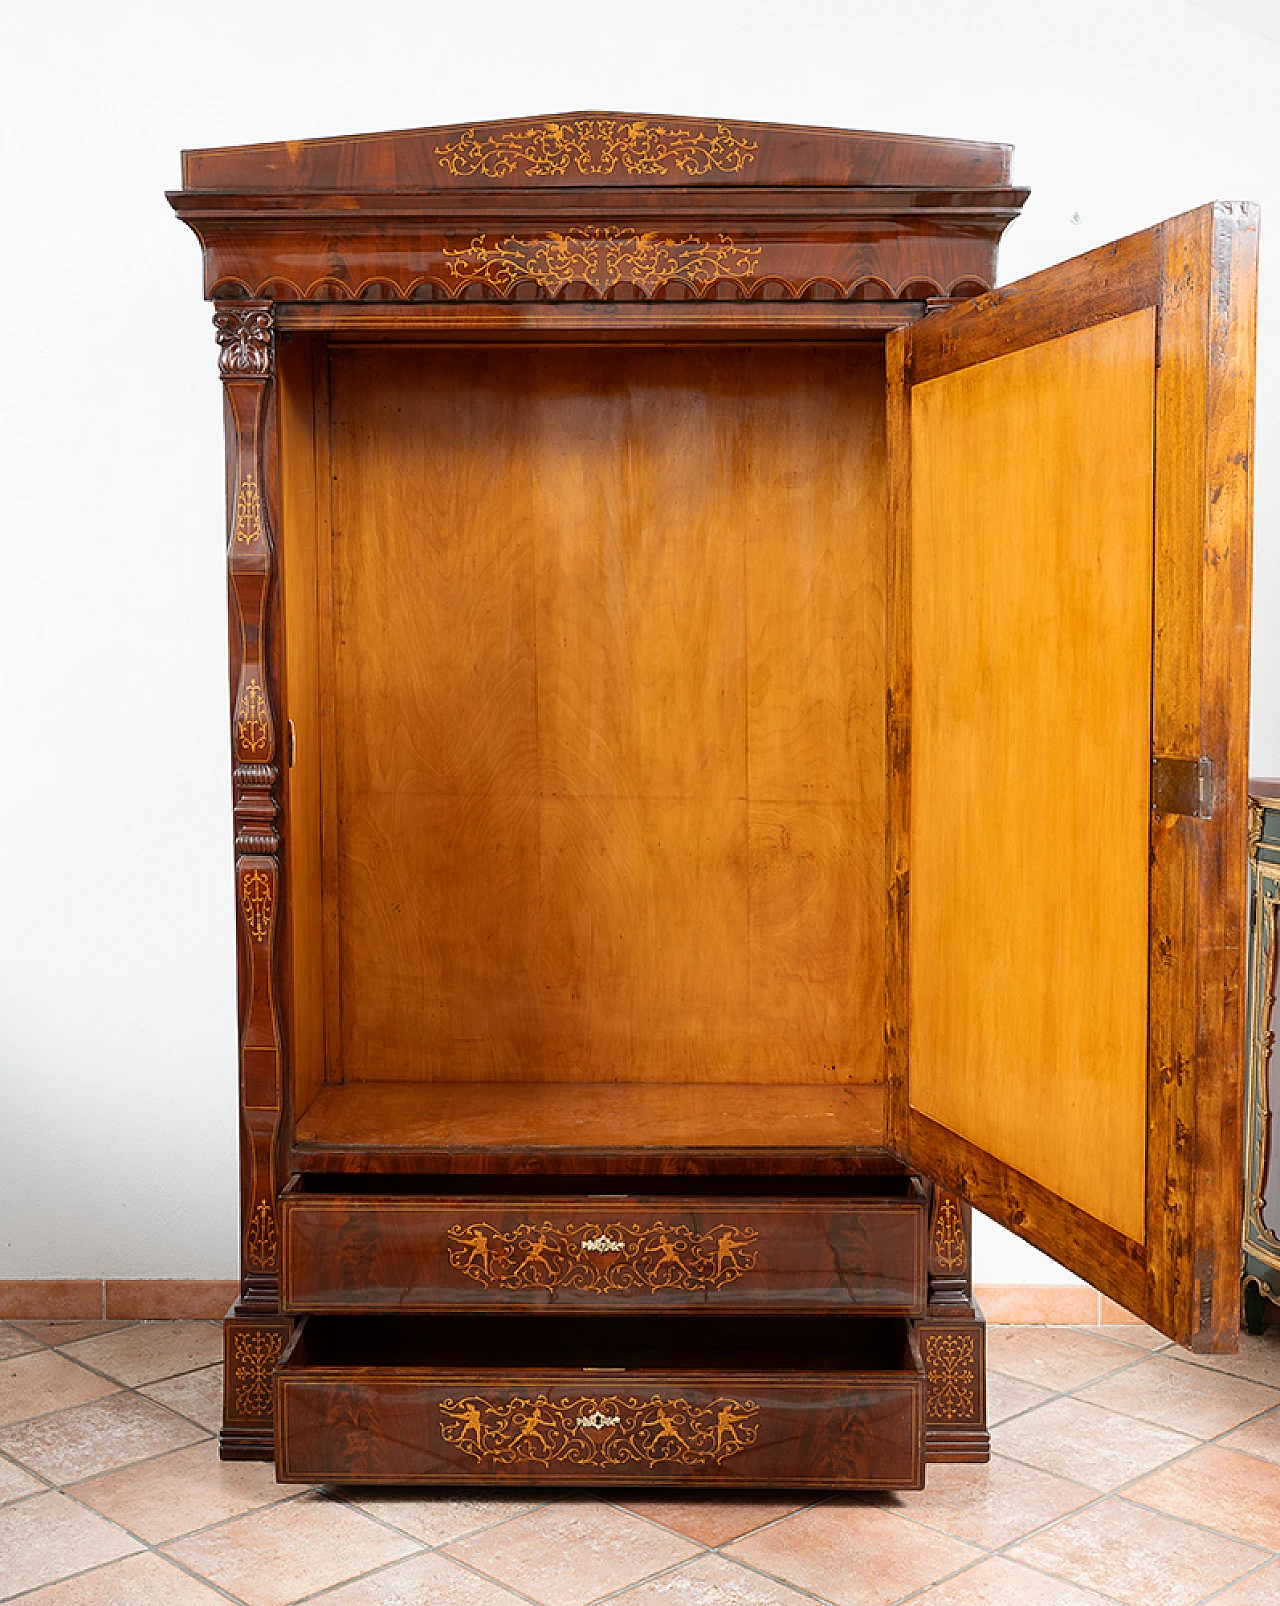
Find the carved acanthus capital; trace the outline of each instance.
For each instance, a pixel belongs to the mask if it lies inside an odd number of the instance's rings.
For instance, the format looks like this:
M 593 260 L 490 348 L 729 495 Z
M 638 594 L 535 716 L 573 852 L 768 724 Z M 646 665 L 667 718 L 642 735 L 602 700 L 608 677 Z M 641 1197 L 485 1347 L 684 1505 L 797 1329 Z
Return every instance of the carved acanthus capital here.
M 268 302 L 217 303 L 213 319 L 219 348 L 219 368 L 223 379 L 270 378 L 273 367 L 273 327 L 272 304 Z

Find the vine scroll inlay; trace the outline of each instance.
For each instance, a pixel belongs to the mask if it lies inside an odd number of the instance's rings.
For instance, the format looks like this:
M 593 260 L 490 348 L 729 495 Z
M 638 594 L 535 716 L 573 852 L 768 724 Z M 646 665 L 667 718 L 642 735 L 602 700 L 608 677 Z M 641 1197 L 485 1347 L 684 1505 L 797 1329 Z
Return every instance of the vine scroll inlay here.
M 701 1234 L 684 1225 L 595 1223 L 558 1228 L 549 1223 L 525 1223 L 504 1232 L 486 1222 L 451 1225 L 447 1241 L 450 1267 L 490 1289 L 564 1288 L 603 1294 L 721 1289 L 756 1267 L 758 1230 L 721 1224 Z
M 234 543 L 244 545 L 253 545 L 263 540 L 263 531 L 261 499 L 256 480 L 251 476 L 244 476 L 237 491 L 233 530 Z
M 245 1417 L 270 1417 L 272 1413 L 272 1381 L 274 1370 L 284 1346 L 284 1334 L 266 1329 L 244 1329 L 232 1333 L 233 1399 L 235 1413 Z
M 271 727 L 268 706 L 261 681 L 256 674 L 251 674 L 246 683 L 236 712 L 235 729 L 238 749 L 251 757 L 269 754 L 271 745 Z
M 927 1380 L 927 1414 L 930 1419 L 948 1421 L 973 1418 L 976 1410 L 976 1337 L 972 1334 L 944 1331 L 925 1333 L 922 1338 L 923 1359 Z
M 260 944 L 266 940 L 274 910 L 274 894 L 271 879 L 265 871 L 260 869 L 251 869 L 244 874 L 241 886 L 242 910 L 246 927 L 253 941 Z
M 245 1246 L 245 1260 L 250 1269 L 262 1271 L 275 1269 L 278 1250 L 278 1240 L 273 1209 L 266 1199 L 260 1201 L 250 1218 L 246 1233 Z
M 478 1396 L 441 1400 L 441 1433 L 445 1443 L 480 1462 L 616 1466 L 637 1463 L 700 1466 L 721 1461 L 754 1445 L 758 1430 L 758 1408 L 754 1402 L 720 1398 L 699 1406 L 679 1397 L 587 1397 L 555 1399 L 541 1394 L 496 1404 Z
M 943 1198 L 935 1217 L 933 1237 L 933 1254 L 937 1264 L 946 1270 L 952 1271 L 964 1268 L 966 1248 L 962 1213 L 955 1200 L 948 1196 Z
M 721 279 L 750 278 L 755 274 L 762 248 L 740 245 L 724 233 L 708 239 L 692 235 L 676 237 L 609 226 L 587 230 L 576 228 L 532 238 L 508 237 L 489 243 L 488 237 L 479 234 L 465 247 L 444 247 L 454 277 L 505 292 L 522 280 L 531 280 L 553 297 L 572 282 L 584 282 L 599 295 L 624 282 L 650 296 L 661 285 L 680 280 L 698 288 Z
M 702 176 L 712 171 L 737 172 L 754 162 L 759 145 L 740 138 L 722 124 L 712 133 L 636 120 L 596 118 L 547 123 L 477 139 L 474 129 L 469 129 L 454 142 L 435 149 L 446 170 L 455 177 L 474 176 L 499 178 L 514 174 L 529 177 L 561 177 L 572 167 L 583 176 L 609 175 L 619 168 L 631 175 L 665 176 L 674 167 L 689 176 Z

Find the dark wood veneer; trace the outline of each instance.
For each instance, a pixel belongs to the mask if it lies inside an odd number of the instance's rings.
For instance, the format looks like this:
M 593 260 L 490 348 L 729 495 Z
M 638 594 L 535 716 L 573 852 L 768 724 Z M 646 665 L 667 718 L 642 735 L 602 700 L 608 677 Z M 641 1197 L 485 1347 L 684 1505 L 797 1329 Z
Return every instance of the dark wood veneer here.
M 1238 1187 L 1248 583 L 1256 215 L 1248 206 L 1212 206 L 996 290 L 998 239 L 1023 205 L 1006 146 L 754 123 L 594 112 L 187 153 L 173 208 L 199 237 L 224 381 L 241 1093 L 241 1296 L 228 1316 L 223 1456 L 270 1458 L 284 1480 L 918 1488 L 925 1461 L 986 1459 L 984 1324 L 972 1296 L 971 1200 L 1179 1340 L 1214 1349 L 1233 1344 Z M 1080 491 L 1037 503 L 1041 448 L 979 473 L 997 411 L 1019 439 L 1064 408 L 1087 427 L 1120 381 L 1088 353 L 1124 328 L 1126 420 L 1152 413 L 1142 462 L 1111 461 L 1119 431 L 1097 422 L 1085 456 L 1152 490 L 1137 546 L 1154 522 L 1151 666 L 1129 664 L 1128 706 L 1153 710 L 1120 803 L 1107 776 L 1051 773 L 1151 849 L 1128 884 L 1130 914 L 1148 887 L 1147 928 L 1123 950 L 1148 994 L 1122 1094 L 1143 1101 L 1095 1196 L 1046 1173 L 1040 1095 L 1073 1075 L 1108 1097 L 1107 1065 L 1062 1064 L 1050 1037 L 1015 1066 L 998 1039 L 979 1067 L 913 1053 L 913 1025 L 993 1016 L 981 988 L 1018 957 L 965 952 L 978 915 L 1039 898 L 1078 842 L 1021 843 L 1048 804 L 1001 782 L 1017 752 L 1001 740 L 961 755 L 981 784 L 925 833 L 912 800 L 957 796 L 959 763 L 927 795 L 919 777 L 931 725 L 922 682 L 939 657 L 916 568 L 930 532 L 947 555 L 989 554 L 988 592 L 1025 560 L 1044 629 L 1068 629 L 1058 689 L 1106 643 L 1055 552 Z M 1150 759 L 1212 767 L 1212 810 L 1191 817 L 1160 791 L 1148 827 L 1132 779 Z M 977 661 L 1012 708 L 1033 678 L 995 622 L 943 684 L 959 686 Z M 1044 977 L 995 1010 L 1070 1035 Z M 985 869 L 1000 871 L 980 895 L 944 901 L 946 856 Z M 970 1100 L 942 1121 L 924 1109 L 937 1062 Z M 927 964 L 912 948 L 913 878 L 917 925 L 943 909 Z M 964 487 L 970 526 L 950 535 L 937 520 Z M 968 640 L 982 597 L 937 636 Z M 1012 362 L 1024 380 L 977 393 Z M 1013 510 L 982 503 L 998 479 Z
M 795 1312 L 846 1307 L 871 1314 L 924 1314 L 926 1201 L 918 1183 L 897 1197 L 772 1198 L 739 1190 L 730 1196 L 624 1193 L 614 1178 L 578 1184 L 572 1199 L 530 1192 L 527 1198 L 439 1193 L 318 1193 L 290 1184 L 281 1199 L 281 1305 L 288 1311 L 447 1310 L 531 1312 L 541 1310 L 654 1312 L 688 1310 Z
M 283 1481 L 592 1485 L 861 1488 L 920 1487 L 923 1481 L 922 1419 L 926 1386 L 915 1344 L 905 1324 L 868 1321 L 585 1320 L 544 1317 L 535 1322 L 447 1318 L 345 1319 L 311 1316 L 300 1327 L 277 1375 L 278 1475 Z M 785 1374 L 774 1363 L 779 1352 L 789 1356 Z

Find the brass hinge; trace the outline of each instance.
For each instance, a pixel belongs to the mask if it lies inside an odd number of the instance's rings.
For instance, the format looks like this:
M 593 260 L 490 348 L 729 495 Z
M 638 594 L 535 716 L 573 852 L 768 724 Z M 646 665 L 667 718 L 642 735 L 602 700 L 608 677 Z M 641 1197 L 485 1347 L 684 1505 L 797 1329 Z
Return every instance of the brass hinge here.
M 1197 818 L 1210 818 L 1213 811 L 1213 772 L 1211 760 L 1204 757 L 1195 760 L 1153 755 L 1151 771 L 1151 805 L 1154 812 L 1184 815 Z

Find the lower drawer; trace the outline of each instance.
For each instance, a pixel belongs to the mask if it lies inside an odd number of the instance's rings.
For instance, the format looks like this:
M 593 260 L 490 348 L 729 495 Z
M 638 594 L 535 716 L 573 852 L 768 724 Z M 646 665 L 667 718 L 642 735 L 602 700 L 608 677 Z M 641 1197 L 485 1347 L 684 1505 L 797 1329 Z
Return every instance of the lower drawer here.
M 300 1323 L 275 1375 L 276 1472 L 281 1481 L 362 1483 L 695 1485 L 729 1487 L 922 1488 L 925 1378 L 908 1324 L 895 1320 L 664 1318 L 647 1322 L 604 1318 L 310 1317 Z

